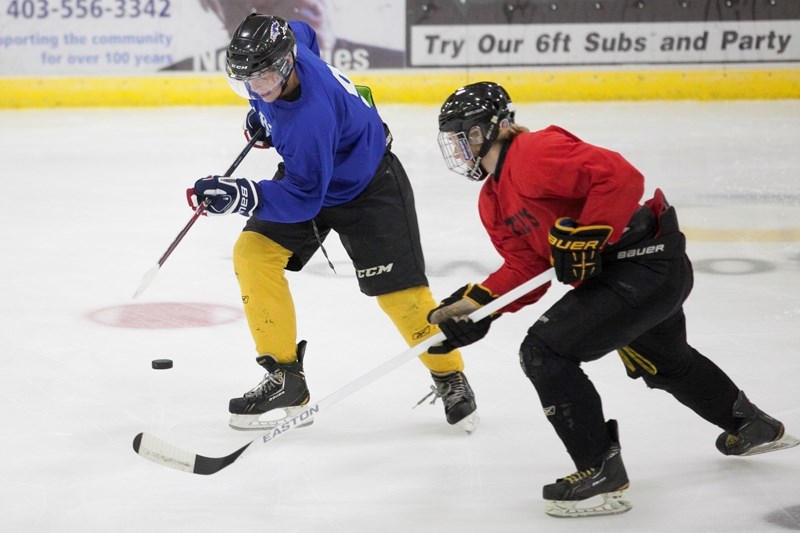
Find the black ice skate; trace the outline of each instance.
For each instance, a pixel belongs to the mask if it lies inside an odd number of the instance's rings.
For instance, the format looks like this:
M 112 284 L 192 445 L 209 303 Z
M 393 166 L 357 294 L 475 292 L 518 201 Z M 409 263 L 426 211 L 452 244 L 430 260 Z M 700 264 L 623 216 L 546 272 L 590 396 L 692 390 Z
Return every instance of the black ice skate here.
M 749 401 L 744 392 L 741 390 L 733 406 L 733 415 L 741 420 L 737 433 L 722 432 L 716 440 L 716 447 L 725 455 L 746 456 L 769 452 L 799 445 L 800 440 L 785 433 L 784 425 L 779 421 L 766 414 Z
M 545 500 L 545 512 L 549 515 L 557 517 L 579 517 L 618 514 L 630 510 L 633 505 L 623 496 L 623 491 L 628 488 L 629 482 L 625 468 L 621 458 L 621 449 L 619 443 L 617 424 L 616 420 L 608 420 L 607 427 L 613 443 L 606 453 L 600 465 L 569 475 L 543 487 L 543 496 Z M 591 499 L 597 502 L 587 501 Z
M 260 384 L 240 397 L 231 399 L 229 403 L 230 420 L 229 424 L 231 428 L 239 430 L 261 430 L 273 428 L 291 419 L 304 409 L 310 397 L 303 371 L 303 358 L 307 341 L 300 341 L 297 348 L 297 360 L 291 363 L 278 363 L 272 356 L 260 356 L 256 361 L 268 371 Z M 310 419 L 306 422 L 297 425 L 309 425 L 314 419 Z
M 472 433 L 476 428 L 479 422 L 474 394 L 463 372 L 451 372 L 444 374 L 431 373 L 435 385 L 431 386 L 431 392 L 418 402 L 417 406 L 433 395 L 432 405 L 438 397 L 443 400 L 447 422 L 452 425 L 457 425 L 468 433 Z

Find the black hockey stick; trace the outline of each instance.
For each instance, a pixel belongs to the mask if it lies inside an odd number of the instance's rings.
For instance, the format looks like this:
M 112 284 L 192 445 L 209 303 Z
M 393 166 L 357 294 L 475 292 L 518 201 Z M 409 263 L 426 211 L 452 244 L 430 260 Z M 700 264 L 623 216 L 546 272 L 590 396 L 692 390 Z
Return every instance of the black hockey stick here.
M 419 344 L 396 356 L 342 388 L 306 408 L 297 415 L 287 421 L 252 440 L 228 455 L 221 457 L 208 457 L 182 449 L 147 433 L 139 433 L 133 440 L 133 448 L 136 453 L 153 462 L 175 469 L 201 475 L 211 475 L 227 467 L 246 453 L 267 444 L 289 431 L 307 422 L 320 412 L 369 384 L 427 350 L 432 346 L 445 340 L 445 335 L 440 332 Z M 528 293 L 542 286 L 554 278 L 554 270 L 550 268 L 471 314 L 470 318 L 477 321 L 494 313 Z
M 208 198 L 197 207 L 191 218 L 170 245 L 155 265 L 149 269 L 143 278 L 133 297 L 135 299 L 150 285 L 158 273 L 161 267 L 185 236 L 200 216 L 204 213 L 210 202 Z M 262 129 L 258 129 L 225 173 L 223 177 L 230 177 L 251 149 L 260 139 Z

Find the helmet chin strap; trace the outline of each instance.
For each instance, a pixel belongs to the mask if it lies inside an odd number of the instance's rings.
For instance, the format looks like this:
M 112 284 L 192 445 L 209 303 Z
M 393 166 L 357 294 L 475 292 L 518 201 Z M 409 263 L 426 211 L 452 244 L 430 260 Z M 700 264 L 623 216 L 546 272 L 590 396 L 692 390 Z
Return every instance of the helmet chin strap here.
M 468 179 L 475 181 L 481 181 L 487 177 L 488 173 L 482 168 L 481 163 L 483 156 L 479 155 L 474 158 L 474 164 L 467 175 Z
M 491 120 L 483 142 L 479 152 L 475 159 L 474 165 L 468 177 L 473 180 L 480 181 L 484 179 L 491 173 L 481 167 L 481 163 L 491 147 L 499 122 L 499 116 L 495 115 Z
M 283 97 L 287 86 L 289 77 L 285 78 L 281 84 L 281 90 L 279 94 L 278 99 L 282 98 Z
M 283 97 L 287 86 L 292 75 L 295 71 L 296 63 L 296 56 L 294 52 L 292 52 L 292 67 L 290 71 L 287 76 L 283 78 L 281 85 L 281 91 L 278 97 L 279 98 Z

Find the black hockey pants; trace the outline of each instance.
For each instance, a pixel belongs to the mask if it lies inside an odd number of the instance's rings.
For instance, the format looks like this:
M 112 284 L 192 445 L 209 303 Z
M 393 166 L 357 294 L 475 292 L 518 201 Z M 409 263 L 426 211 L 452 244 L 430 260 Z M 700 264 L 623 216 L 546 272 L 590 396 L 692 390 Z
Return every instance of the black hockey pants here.
M 332 229 L 336 232 L 353 263 L 361 291 L 368 296 L 377 296 L 413 287 L 428 286 L 412 187 L 402 164 L 388 148 L 369 185 L 357 198 L 339 206 L 322 208 L 313 220 L 296 223 L 271 222 L 251 217 L 243 230 L 262 234 L 293 253 L 285 269 L 299 272 L 322 245 Z M 283 175 L 282 163 L 273 179 L 281 179 Z
M 520 351 L 520 360 L 524 371 L 536 388 L 546 415 L 566 447 L 579 471 L 598 464 L 611 442 L 606 429 L 601 399 L 594 386 L 581 368 L 581 363 L 592 361 L 618 349 L 630 377 L 640 377 L 652 388 L 663 389 L 708 421 L 727 431 L 735 431 L 736 425 L 731 409 L 739 390 L 723 371 L 687 343 L 685 320 L 682 305 L 692 289 L 693 277 L 691 264 L 685 253 L 685 239 L 679 231 L 673 207 L 661 217 L 659 236 L 638 242 L 623 250 L 615 250 L 608 260 L 604 257 L 602 274 L 570 291 L 556 303 L 529 329 Z

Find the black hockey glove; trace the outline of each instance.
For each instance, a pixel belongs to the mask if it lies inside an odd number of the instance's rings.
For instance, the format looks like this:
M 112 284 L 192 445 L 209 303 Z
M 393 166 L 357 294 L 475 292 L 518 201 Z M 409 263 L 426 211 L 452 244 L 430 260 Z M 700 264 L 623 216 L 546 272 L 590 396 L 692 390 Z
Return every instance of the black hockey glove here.
M 558 219 L 550 230 L 548 238 L 551 248 L 551 263 L 554 268 L 557 279 L 564 283 L 573 283 L 585 280 L 598 275 L 602 272 L 601 257 L 601 251 L 612 232 L 612 227 L 606 225 L 578 226 L 576 221 L 566 216 Z
M 468 315 L 479 308 L 489 303 L 496 298 L 489 290 L 480 285 L 467 284 L 456 291 L 428 314 L 428 322 L 438 325 L 448 340 L 429 349 L 429 353 L 447 353 L 453 349 L 471 344 L 485 337 L 489 330 L 491 323 L 498 315 L 489 316 L 477 322 L 470 320 Z
M 223 215 L 237 213 L 250 217 L 258 205 L 260 198 L 259 188 L 257 183 L 249 179 L 214 176 L 209 176 L 196 181 L 194 187 L 187 190 L 187 197 L 190 207 L 195 209 L 208 198 L 209 202 L 205 212 L 210 215 Z
M 257 132 L 259 138 L 253 146 L 259 149 L 267 149 L 272 146 L 271 137 L 266 135 L 266 129 L 261 122 L 259 113 L 251 108 L 246 117 L 243 126 L 244 134 L 248 142 L 249 142 Z

